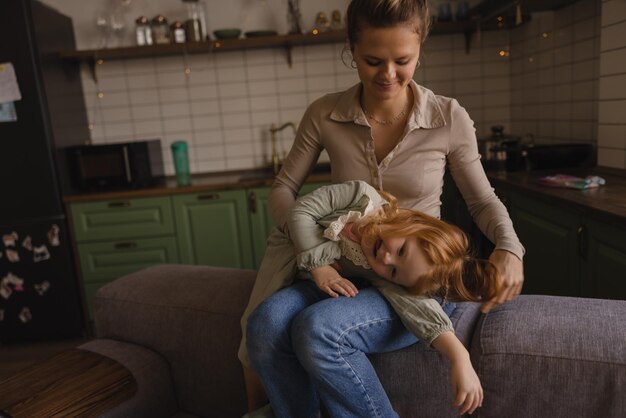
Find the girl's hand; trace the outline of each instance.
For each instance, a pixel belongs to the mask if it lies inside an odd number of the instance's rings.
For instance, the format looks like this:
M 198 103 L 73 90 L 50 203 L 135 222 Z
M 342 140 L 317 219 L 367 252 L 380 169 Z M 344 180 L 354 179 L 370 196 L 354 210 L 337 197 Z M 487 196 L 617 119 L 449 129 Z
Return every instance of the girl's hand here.
M 476 408 L 482 406 L 483 396 L 483 391 L 478 377 L 471 363 L 469 354 L 465 348 L 452 331 L 445 331 L 433 340 L 432 345 L 451 361 L 451 379 L 452 389 L 455 395 L 453 406 L 459 409 L 459 413 L 462 415 L 468 412 L 472 414 Z
M 502 278 L 502 286 L 497 295 L 484 303 L 481 308 L 482 313 L 486 313 L 494 307 L 501 304 L 509 301 L 513 299 L 521 293 L 524 278 L 523 271 L 523 262 L 513 254 L 504 250 L 494 250 L 489 259 L 496 267 L 500 273 Z
M 455 395 L 454 407 L 458 408 L 460 416 L 466 413 L 472 414 L 477 408 L 482 406 L 483 398 L 483 390 L 481 386 L 480 381 L 469 359 L 468 355 L 467 358 L 452 363 L 451 374 L 451 378 L 452 388 Z
M 341 295 L 348 297 L 355 297 L 359 292 L 352 282 L 340 276 L 336 269 L 331 266 L 321 266 L 310 271 L 316 284 L 321 290 L 333 297 L 337 297 Z

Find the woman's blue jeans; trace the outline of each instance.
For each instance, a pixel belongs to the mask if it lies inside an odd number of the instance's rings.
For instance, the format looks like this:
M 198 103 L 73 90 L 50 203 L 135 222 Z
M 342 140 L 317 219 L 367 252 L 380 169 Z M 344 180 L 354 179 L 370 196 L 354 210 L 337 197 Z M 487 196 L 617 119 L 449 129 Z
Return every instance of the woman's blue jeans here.
M 417 342 L 417 338 L 407 331 L 390 305 L 374 287 L 361 289 L 355 298 L 332 298 L 324 293 L 311 281 L 300 281 L 278 292 L 261 303 L 249 318 L 247 329 L 247 345 L 252 366 L 262 380 L 276 416 L 280 418 L 318 418 L 320 410 L 318 394 L 331 417 L 397 417 L 385 392 L 366 354 L 387 352 L 401 349 Z M 455 308 L 455 304 L 447 304 L 443 309 L 449 316 Z

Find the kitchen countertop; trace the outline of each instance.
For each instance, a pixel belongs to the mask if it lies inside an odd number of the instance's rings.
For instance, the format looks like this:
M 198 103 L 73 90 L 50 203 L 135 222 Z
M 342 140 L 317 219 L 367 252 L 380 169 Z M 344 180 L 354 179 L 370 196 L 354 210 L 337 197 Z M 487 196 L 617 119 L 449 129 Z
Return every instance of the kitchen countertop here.
M 601 217 L 603 221 L 612 220 L 622 225 L 626 225 L 626 170 L 614 169 L 606 167 L 596 167 L 581 169 L 567 169 L 525 172 L 502 172 L 488 171 L 487 174 L 494 187 L 505 186 L 551 202 L 577 208 L 595 216 Z M 259 169 L 205 174 L 192 176 L 192 185 L 178 188 L 174 178 L 167 178 L 164 184 L 153 188 L 87 193 L 64 196 L 64 200 L 66 204 L 104 200 L 123 199 L 189 193 L 199 193 L 217 190 L 239 189 L 271 186 L 274 176 L 266 169 Z M 581 190 L 543 186 L 537 182 L 540 177 L 555 174 L 568 174 L 583 177 L 587 175 L 598 175 L 606 179 L 606 185 L 593 189 Z M 330 182 L 330 174 L 327 164 L 314 170 L 306 182 Z
M 536 197 L 555 204 L 561 204 L 571 209 L 575 208 L 582 211 L 587 215 L 594 217 L 604 222 L 609 221 L 626 227 L 626 170 L 603 167 L 594 168 L 566 169 L 524 172 L 488 172 L 489 179 L 494 187 L 503 186 L 523 192 L 528 196 Z M 557 174 L 565 174 L 583 177 L 590 175 L 598 175 L 606 180 L 606 184 L 597 188 L 593 188 L 582 190 L 560 187 L 550 187 L 539 184 L 538 180 L 542 177 Z
M 217 190 L 241 189 L 259 187 L 268 187 L 272 185 L 274 176 L 266 169 L 246 170 L 192 175 L 191 186 L 178 187 L 174 177 L 166 177 L 164 184 L 155 187 L 97 192 L 78 193 L 64 196 L 63 200 L 65 204 L 104 200 L 125 199 L 141 197 L 148 197 L 189 193 L 199 193 Z M 306 183 L 325 182 L 330 182 L 330 172 L 322 169 L 313 171 Z

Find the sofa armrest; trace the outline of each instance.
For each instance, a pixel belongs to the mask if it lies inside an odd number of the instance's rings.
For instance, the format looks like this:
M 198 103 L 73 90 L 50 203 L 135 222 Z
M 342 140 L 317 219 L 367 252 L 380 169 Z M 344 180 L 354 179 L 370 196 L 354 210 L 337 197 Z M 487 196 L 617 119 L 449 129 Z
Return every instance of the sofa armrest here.
M 485 391 L 484 406 L 479 415 L 488 418 L 563 417 L 626 417 L 626 301 L 535 295 L 521 295 L 514 300 L 495 308 L 481 318 L 474 335 L 471 354 Z
M 163 358 L 154 352 L 138 345 L 107 339 L 95 339 L 77 348 L 94 352 L 117 361 L 131 372 L 137 384 L 137 393 L 130 399 L 101 415 L 100 418 L 117 418 L 147 416 L 154 418 L 168 418 L 174 415 L 178 410 L 169 365 Z
M 256 273 L 251 270 L 220 268 L 203 266 L 159 265 L 125 276 L 101 288 L 95 297 L 94 311 L 96 331 L 99 338 L 106 338 L 128 342 L 149 348 L 162 356 L 169 364 L 180 409 L 201 416 L 238 416 L 245 412 L 245 391 L 240 365 L 236 355 L 241 336 L 240 318 L 247 304 Z

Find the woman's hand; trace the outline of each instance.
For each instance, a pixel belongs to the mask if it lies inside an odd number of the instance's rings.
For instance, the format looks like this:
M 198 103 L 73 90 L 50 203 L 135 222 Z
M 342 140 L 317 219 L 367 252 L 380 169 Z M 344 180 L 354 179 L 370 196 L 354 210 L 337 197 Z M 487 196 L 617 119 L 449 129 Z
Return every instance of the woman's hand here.
M 466 413 L 472 414 L 477 408 L 482 406 L 483 398 L 483 390 L 481 386 L 480 381 L 469 359 L 469 355 L 468 357 L 452 362 L 451 373 L 451 378 L 452 388 L 455 395 L 454 407 L 458 408 L 460 416 Z
M 497 295 L 482 305 L 481 312 L 486 313 L 494 307 L 513 299 L 521 293 L 524 278 L 523 273 L 523 262 L 513 254 L 504 250 L 494 250 L 488 260 L 493 263 L 501 274 L 502 280 L 502 286 Z
M 337 270 L 331 266 L 321 266 L 310 271 L 316 284 L 321 290 L 333 297 L 337 297 L 341 295 L 348 297 L 353 297 L 358 294 L 358 290 L 352 282 L 340 276 Z

